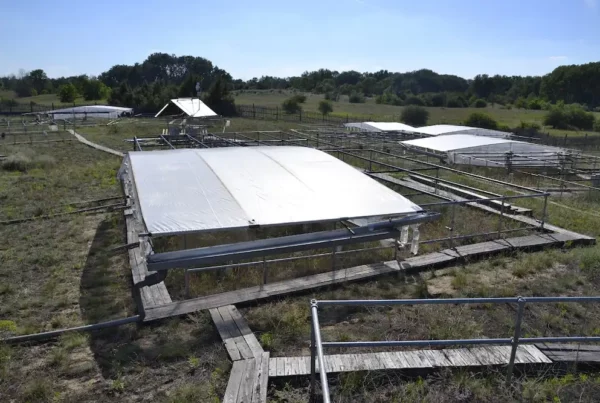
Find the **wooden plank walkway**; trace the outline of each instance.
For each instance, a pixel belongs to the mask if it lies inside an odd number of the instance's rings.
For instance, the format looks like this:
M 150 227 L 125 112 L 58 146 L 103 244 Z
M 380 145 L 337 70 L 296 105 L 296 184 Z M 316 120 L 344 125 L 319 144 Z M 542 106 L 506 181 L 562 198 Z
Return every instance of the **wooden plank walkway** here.
M 228 352 L 232 361 L 237 361 L 243 359 L 247 359 L 260 357 L 264 352 L 254 333 L 250 329 L 240 313 L 235 306 L 231 305 L 221 307 L 210 309 L 210 313 L 213 320 Z
M 600 346 L 593 344 L 568 344 L 546 343 L 535 343 L 536 347 L 545 355 L 555 362 L 579 363 L 592 364 L 600 363 Z
M 269 371 L 268 367 L 270 360 L 268 352 L 264 352 L 256 357 L 243 360 L 234 361 L 227 387 L 222 402 L 225 403 L 262 403 L 266 402 L 268 385 Z
M 92 142 L 88 140 L 82 136 L 71 129 L 67 129 L 67 131 L 71 134 L 75 136 L 78 141 L 88 146 L 104 152 L 112 154 L 119 157 L 124 157 L 124 153 L 115 150 Z
M 334 373 L 358 371 L 415 369 L 433 369 L 447 367 L 484 367 L 504 365 L 509 363 L 511 346 L 485 346 L 483 347 L 457 348 L 433 350 L 419 350 L 391 352 L 325 355 L 325 368 L 328 373 Z M 270 358 L 269 371 L 269 377 L 300 376 L 310 375 L 310 356 L 300 357 L 278 357 Z M 552 364 L 551 360 L 537 348 L 533 345 L 520 345 L 517 350 L 515 364 Z M 319 367 L 317 362 L 317 372 Z
M 539 248 L 553 246 L 562 246 L 567 243 L 576 244 L 579 238 L 573 238 L 570 234 L 535 234 L 526 236 L 462 246 L 437 252 L 412 257 L 400 262 L 392 261 L 359 266 L 263 285 L 188 300 L 172 302 L 165 305 L 152 307 L 146 311 L 145 321 L 149 321 L 174 316 L 186 314 L 201 310 L 268 298 L 279 295 L 285 295 L 347 282 L 362 280 L 386 274 L 408 270 L 421 270 L 425 268 L 458 262 L 468 258 L 490 255 L 512 250 Z

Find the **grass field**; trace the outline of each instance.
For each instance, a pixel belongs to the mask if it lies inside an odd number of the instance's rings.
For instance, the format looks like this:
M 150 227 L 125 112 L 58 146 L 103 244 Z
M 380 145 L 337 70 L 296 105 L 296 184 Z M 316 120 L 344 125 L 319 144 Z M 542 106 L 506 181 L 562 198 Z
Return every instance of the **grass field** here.
M 21 104 L 27 104 L 31 102 L 42 105 L 50 105 L 54 104 L 55 107 L 63 107 L 72 106 L 73 103 L 65 103 L 61 102 L 57 94 L 45 94 L 29 97 L 17 97 L 13 91 L 0 90 L 0 98 L 9 99 L 13 99 L 17 102 Z M 77 104 L 84 104 L 96 103 L 100 105 L 106 104 L 106 100 L 87 101 L 82 97 L 77 97 L 74 102 Z
M 112 402 L 217 402 L 223 395 L 231 367 L 221 341 L 206 311 L 142 326 L 131 325 L 92 334 L 73 334 L 42 344 L 10 346 L 0 344 L 0 402 L 72 402 L 89 401 Z M 131 294 L 131 274 L 125 254 L 109 253 L 110 248 L 126 243 L 121 212 L 99 214 L 79 215 L 0 226 L 0 336 L 29 333 L 128 316 L 136 313 Z M 410 298 L 431 296 L 597 295 L 600 284 L 600 247 L 592 247 L 506 255 L 410 277 L 392 276 L 244 307 L 242 311 L 264 348 L 274 355 L 308 354 L 310 299 L 371 298 Z M 600 391 L 600 372 L 570 367 L 561 371 L 519 373 L 510 388 L 505 386 L 502 371 L 444 371 L 423 379 L 407 377 L 400 373 L 351 373 L 333 377 L 331 383 L 336 402 L 545 402 L 596 401 Z M 16 145 L 0 143 L 0 153 L 19 163 L 0 163 L 0 220 L 69 210 L 65 204 L 121 194 L 116 177 L 121 159 L 74 142 Z M 428 307 L 385 308 L 370 310 L 338 308 L 322 312 L 323 335 L 329 341 L 508 336 L 515 311 L 505 306 L 480 305 L 443 309 Z M 600 306 L 575 304 L 550 304 L 526 310 L 524 330 L 527 335 L 600 335 Z M 594 236 L 600 236 L 600 201 L 583 197 L 551 199 L 572 209 L 549 203 L 549 222 Z M 123 140 L 136 136 L 155 136 L 165 127 L 163 122 L 150 123 L 134 120 L 114 126 L 81 127 L 76 130 L 89 139 L 123 151 L 132 147 Z M 308 395 L 308 378 L 272 382 L 269 392 L 270 402 L 306 402 Z M 227 131 L 290 129 L 293 124 L 234 119 Z M 466 214 L 461 221 L 472 228 L 495 228 L 498 221 L 483 214 Z M 212 281 L 197 282 L 198 291 L 226 286 Z M 434 236 L 448 224 L 440 222 L 438 228 L 425 229 L 423 236 Z M 181 284 L 174 275 L 166 280 L 173 287 Z M 539 210 L 542 206 L 536 201 L 531 207 Z
M 502 125 L 507 125 L 512 128 L 519 126 L 521 122 L 533 122 L 543 125 L 543 119 L 546 111 L 518 109 L 507 109 L 502 106 L 497 105 L 484 108 L 456 108 L 426 107 L 430 114 L 428 125 L 435 124 L 462 124 L 472 112 L 483 112 L 489 114 Z M 376 104 L 374 98 L 367 98 L 366 103 L 348 103 L 348 96 L 341 96 L 339 102 L 333 102 L 333 111 L 332 115 L 344 117 L 348 116 L 366 121 L 389 120 L 399 122 L 403 107 L 390 105 Z M 276 107 L 281 107 L 282 102 L 293 94 L 283 91 L 268 90 L 264 91 L 246 91 L 236 94 L 235 98 L 236 104 Z M 303 106 L 304 111 L 318 112 L 318 103 L 324 98 L 320 94 L 307 94 L 307 99 Z M 549 128 L 544 128 L 543 132 L 548 132 L 554 135 L 585 135 L 585 131 L 574 131 L 556 130 Z M 600 120 L 600 113 L 595 112 L 596 117 Z M 588 134 L 596 134 L 589 130 Z

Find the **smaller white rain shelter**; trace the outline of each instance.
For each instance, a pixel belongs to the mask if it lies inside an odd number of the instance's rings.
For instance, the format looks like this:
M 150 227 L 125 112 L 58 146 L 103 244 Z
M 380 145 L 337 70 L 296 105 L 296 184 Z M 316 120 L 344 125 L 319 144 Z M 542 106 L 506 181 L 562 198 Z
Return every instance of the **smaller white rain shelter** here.
M 434 125 L 417 128 L 413 130 L 420 134 L 430 136 L 436 136 L 454 134 L 468 134 L 476 136 L 480 136 L 504 138 L 510 138 L 511 133 L 495 130 L 471 127 L 466 126 L 448 125 L 441 124 L 443 125 Z
M 506 139 L 480 136 L 469 134 L 454 134 L 410 140 L 401 142 L 403 146 L 416 152 L 438 155 L 444 157 L 449 163 L 495 167 L 504 167 L 509 163 L 516 166 L 531 166 L 538 167 L 559 165 L 570 152 L 560 148 Z
M 85 118 L 108 118 L 115 119 L 126 114 L 132 114 L 133 110 L 132 108 L 101 105 L 91 105 L 87 106 L 79 106 L 43 112 L 55 120 L 60 120 L 78 118 L 78 119 Z
M 412 133 L 417 130 L 413 127 L 402 123 L 396 122 L 364 122 L 360 123 L 347 123 L 344 125 L 347 129 L 355 131 L 378 132 L 395 132 Z
M 213 117 L 218 115 L 206 105 L 203 101 L 198 98 L 179 98 L 175 99 L 171 99 L 155 116 L 156 117 L 163 115 L 180 115 L 182 112 L 189 117 L 196 118 Z

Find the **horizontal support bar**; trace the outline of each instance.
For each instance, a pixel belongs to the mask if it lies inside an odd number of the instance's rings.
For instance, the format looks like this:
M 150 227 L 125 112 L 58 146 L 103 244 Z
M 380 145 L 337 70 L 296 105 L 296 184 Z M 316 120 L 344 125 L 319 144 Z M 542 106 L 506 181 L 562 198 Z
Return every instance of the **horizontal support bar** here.
M 328 248 L 340 245 L 361 243 L 396 237 L 399 233 L 398 228 L 402 226 L 431 221 L 440 217 L 439 213 L 424 212 L 395 220 L 385 221 L 354 228 L 350 232 L 348 229 L 311 233 L 217 246 L 155 254 L 147 256 L 148 270 L 153 271 L 194 267 L 205 264 L 219 263 L 305 250 Z
M 377 347 L 411 347 L 434 346 L 467 345 L 507 344 L 511 344 L 512 340 L 511 338 L 498 338 L 496 339 L 466 339 L 444 340 L 421 340 L 399 341 L 369 341 L 347 342 L 322 342 L 323 347 L 336 348 L 354 348 Z
M 513 303 L 523 302 L 528 303 L 546 303 L 569 302 L 600 302 L 600 297 L 511 297 L 509 298 L 451 298 L 429 299 L 408 299 L 386 300 L 316 300 L 317 306 L 337 305 L 342 306 L 381 306 L 404 305 L 441 305 L 446 304 L 450 305 L 455 304 L 477 304 L 490 303 L 494 304 Z

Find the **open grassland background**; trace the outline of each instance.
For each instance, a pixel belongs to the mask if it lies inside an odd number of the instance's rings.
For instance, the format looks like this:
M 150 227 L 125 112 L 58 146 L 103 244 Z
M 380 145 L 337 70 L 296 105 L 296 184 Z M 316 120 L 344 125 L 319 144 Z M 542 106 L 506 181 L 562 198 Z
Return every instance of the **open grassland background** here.
M 483 112 L 490 115 L 502 125 L 507 125 L 512 128 L 519 126 L 521 122 L 533 122 L 543 125 L 543 120 L 547 111 L 540 110 L 508 109 L 499 105 L 489 106 L 485 108 L 460 108 L 426 107 L 430 115 L 427 125 L 440 124 L 462 124 L 473 112 Z M 367 98 L 365 103 L 349 103 L 348 96 L 341 96 L 339 101 L 332 102 L 333 108 L 332 116 L 338 116 L 371 121 L 383 120 L 388 121 L 399 121 L 403 107 L 399 106 L 380 104 L 376 104 L 374 98 Z M 276 90 L 267 90 L 263 91 L 246 91 L 235 93 L 236 104 L 275 107 L 281 108 L 282 102 L 294 94 L 284 91 L 280 92 Z M 304 111 L 318 112 L 318 103 L 323 99 L 323 95 L 306 93 L 307 99 L 302 106 Z M 592 131 L 575 131 L 555 130 L 548 127 L 543 130 L 553 135 L 572 136 L 590 134 L 599 134 Z M 600 113 L 594 112 L 596 118 L 600 120 Z
M 211 402 L 222 398 L 231 367 L 220 339 L 206 312 L 143 326 L 130 325 L 93 334 L 64 336 L 53 342 L 27 346 L 0 346 L 0 401 L 34 402 L 63 401 L 132 401 Z M 0 227 L 0 333 L 3 337 L 133 315 L 130 271 L 125 254 L 108 254 L 108 250 L 125 242 L 123 221 L 120 212 L 58 218 Z M 407 298 L 449 296 L 596 295 L 600 284 L 600 247 L 510 254 L 426 273 L 404 276 L 391 276 L 249 306 L 241 310 L 265 349 L 275 356 L 309 354 L 309 298 L 330 299 L 357 298 Z M 491 371 L 474 373 L 464 371 L 442 372 L 423 379 L 406 377 L 399 373 L 351 373 L 332 377 L 332 392 L 337 402 L 497 402 L 596 401 L 600 390 L 598 373 L 572 368 L 565 373 L 554 372 L 519 374 L 511 388 L 505 387 L 503 373 Z M 18 156 L 17 169 L 0 168 L 0 216 L 3 220 L 66 210 L 66 203 L 110 196 L 120 193 L 116 175 L 120 159 L 73 142 L 18 146 L 0 145 L 0 155 Z M 467 307 L 339 308 L 323 310 L 321 318 L 325 340 L 367 340 L 510 336 L 515 310 L 507 306 L 476 305 Z M 547 304 L 527 307 L 523 332 L 528 335 L 600 335 L 600 309 L 593 305 L 571 304 Z M 595 196 L 553 198 L 548 206 L 549 222 L 594 236 L 600 235 L 600 217 Z M 122 150 L 131 149 L 122 139 L 158 134 L 164 126 L 130 122 L 111 132 L 110 126 L 83 127 L 76 130 L 91 140 Z M 304 402 L 308 396 L 308 378 L 271 382 L 269 395 L 273 402 Z M 288 129 L 289 125 L 234 119 L 228 131 Z M 498 218 L 468 212 L 461 222 L 471 227 L 496 228 Z M 446 225 L 424 229 L 423 237 L 433 236 Z M 541 209 L 538 201 L 531 208 Z M 178 279 L 169 275 L 169 283 Z

